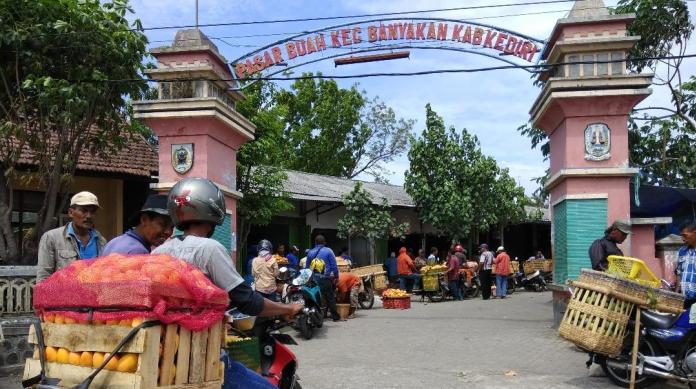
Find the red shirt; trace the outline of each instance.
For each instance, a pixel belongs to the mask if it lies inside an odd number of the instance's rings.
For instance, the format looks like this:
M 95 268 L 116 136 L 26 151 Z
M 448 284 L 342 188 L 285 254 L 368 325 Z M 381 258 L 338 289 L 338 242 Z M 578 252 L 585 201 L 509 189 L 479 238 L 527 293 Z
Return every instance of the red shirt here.
M 359 285 L 361 280 L 360 278 L 354 274 L 346 272 L 341 272 L 339 275 L 337 286 L 339 293 L 348 293 L 354 287 Z
M 510 274 L 510 258 L 507 253 L 502 252 L 493 260 L 496 265 L 496 275 L 504 275 L 506 276 Z
M 448 267 L 447 271 L 448 279 L 449 281 L 453 281 L 458 280 L 459 276 L 459 267 L 460 265 L 459 260 L 455 255 L 451 255 L 449 256 L 448 257 Z
M 405 253 L 401 253 L 397 259 L 397 273 L 400 275 L 407 275 L 412 274 L 415 269 L 415 266 L 412 259 Z

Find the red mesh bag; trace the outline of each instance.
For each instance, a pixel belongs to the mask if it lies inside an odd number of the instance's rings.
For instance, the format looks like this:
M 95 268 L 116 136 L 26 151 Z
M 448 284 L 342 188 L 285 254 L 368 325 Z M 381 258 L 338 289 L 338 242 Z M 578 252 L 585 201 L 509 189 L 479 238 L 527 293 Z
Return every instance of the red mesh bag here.
M 227 293 L 212 283 L 201 270 L 185 262 L 166 255 L 144 255 L 126 256 L 118 254 L 113 254 L 94 260 L 79 260 L 53 274 L 34 288 L 34 306 L 37 314 L 59 314 L 79 322 L 96 321 L 111 321 L 138 318 L 155 318 L 165 323 L 177 323 L 193 331 L 199 331 L 209 327 L 222 319 L 229 303 Z

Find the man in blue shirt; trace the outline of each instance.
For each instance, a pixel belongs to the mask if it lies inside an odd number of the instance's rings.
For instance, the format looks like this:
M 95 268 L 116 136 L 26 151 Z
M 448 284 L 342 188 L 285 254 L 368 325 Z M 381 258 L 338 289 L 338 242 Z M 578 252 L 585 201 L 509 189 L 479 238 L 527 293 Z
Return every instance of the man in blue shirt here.
M 95 258 L 101 254 L 106 241 L 94 227 L 94 220 L 99 208 L 98 198 L 92 193 L 84 191 L 76 194 L 71 198 L 68 215 L 72 221 L 67 225 L 50 230 L 44 233 L 40 240 L 39 247 L 37 269 L 37 282 L 46 278 L 56 271 L 66 267 L 75 260 Z
M 288 268 L 295 270 L 299 270 L 299 259 L 297 255 L 299 254 L 299 249 L 296 245 L 291 245 L 290 247 L 290 251 L 287 255 L 288 263 Z
M 391 252 L 390 256 L 384 261 L 383 267 L 387 273 L 388 278 L 390 282 L 394 282 L 398 278 L 397 265 L 397 260 L 395 252 Z
M 690 307 L 696 300 L 696 221 L 685 225 L 681 230 L 681 235 L 685 245 L 680 248 L 678 252 L 678 259 L 677 266 L 675 270 L 677 275 L 681 291 L 685 296 L 685 308 Z
M 315 270 L 314 278 L 321 290 L 322 296 L 325 300 L 333 321 L 342 321 L 337 311 L 335 293 L 335 285 L 338 279 L 339 273 L 334 252 L 330 248 L 326 246 L 326 241 L 324 235 L 317 235 L 315 238 L 315 247 L 309 251 L 305 267 Z M 319 268 L 313 268 L 312 262 L 316 259 L 323 261 L 323 270 Z
M 172 222 L 167 209 L 167 195 L 150 195 L 140 211 L 130 219 L 130 225 L 134 226 L 123 234 L 111 240 L 105 247 L 102 255 L 107 255 L 113 253 L 127 254 L 131 255 L 138 254 L 149 254 L 152 249 L 162 244 L 172 235 L 173 229 Z

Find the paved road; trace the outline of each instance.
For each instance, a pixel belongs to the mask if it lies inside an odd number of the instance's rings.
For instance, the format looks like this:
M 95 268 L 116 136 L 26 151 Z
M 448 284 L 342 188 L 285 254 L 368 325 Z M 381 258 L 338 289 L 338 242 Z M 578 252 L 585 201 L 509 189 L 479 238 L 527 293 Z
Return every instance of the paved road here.
M 378 301 L 372 310 L 359 311 L 356 319 L 340 323 L 327 323 L 317 337 L 309 341 L 298 339 L 299 346 L 292 346 L 300 363 L 299 373 L 304 388 L 540 388 L 605 388 L 613 386 L 602 374 L 598 366 L 591 370 L 584 368 L 588 355 L 560 338 L 552 327 L 551 293 L 518 292 L 504 300 L 472 300 L 423 305 L 415 297 L 410 310 L 383 310 Z M 660 388 L 667 388 L 663 382 Z
M 342 323 L 328 322 L 313 340 L 306 341 L 296 337 L 299 345 L 291 346 L 301 364 L 299 372 L 304 389 L 343 388 L 426 388 L 430 389 L 451 388 L 612 388 L 610 381 L 601 375 L 601 369 L 586 370 L 587 355 L 559 337 L 551 327 L 551 293 L 517 292 L 508 299 L 484 301 L 480 299 L 432 304 L 423 304 L 414 299 L 411 310 L 383 310 L 378 299 L 374 309 L 366 311 L 358 311 L 358 318 Z M 0 377 L 0 388 L 19 388 L 19 377 Z M 661 383 L 654 388 L 684 388 Z

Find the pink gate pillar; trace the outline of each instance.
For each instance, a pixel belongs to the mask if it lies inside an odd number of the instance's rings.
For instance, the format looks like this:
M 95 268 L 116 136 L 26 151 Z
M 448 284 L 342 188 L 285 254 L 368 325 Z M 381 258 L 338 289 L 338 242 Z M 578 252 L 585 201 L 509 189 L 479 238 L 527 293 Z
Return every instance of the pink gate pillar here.
M 167 191 L 180 179 L 186 177 L 205 177 L 216 183 L 225 195 L 228 214 L 223 225 L 217 228 L 214 237 L 227 247 L 235 259 L 236 253 L 236 201 L 242 196 L 236 189 L 236 154 L 241 145 L 253 139 L 255 126 L 235 110 L 235 103 L 244 97 L 238 92 L 230 91 L 235 85 L 233 77 L 225 59 L 214 44 L 198 29 L 178 30 L 172 46 L 157 48 L 150 51 L 158 60 L 157 68 L 146 70 L 147 75 L 158 82 L 158 95 L 156 100 L 137 101 L 133 103 L 136 117 L 142 120 L 153 129 L 159 140 L 159 182 L 152 187 L 158 191 Z
M 590 267 L 588 249 L 592 241 L 602 236 L 605 229 L 614 219 L 630 219 L 629 184 L 638 169 L 629 167 L 627 118 L 634 106 L 650 94 L 651 75 L 628 74 L 624 60 L 626 54 L 640 37 L 627 35 L 627 27 L 634 15 L 610 15 L 601 0 L 576 1 L 568 17 L 558 21 L 541 56 L 547 64 L 567 63 L 550 68 L 538 77 L 543 87 L 530 112 L 533 124 L 546 132 L 550 140 L 550 177 L 546 185 L 550 195 L 554 268 L 554 320 L 559 323 L 568 297 L 567 289 L 562 287 L 566 280 L 577 278 L 581 268 Z M 624 244 L 625 253 L 630 254 L 630 242 Z

